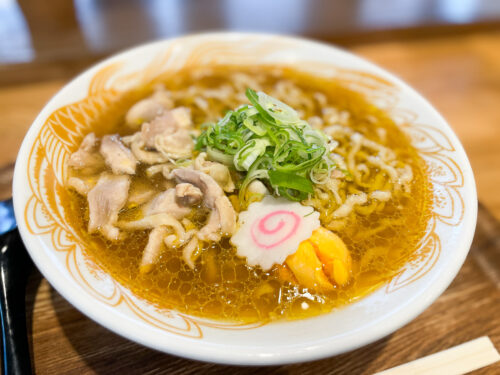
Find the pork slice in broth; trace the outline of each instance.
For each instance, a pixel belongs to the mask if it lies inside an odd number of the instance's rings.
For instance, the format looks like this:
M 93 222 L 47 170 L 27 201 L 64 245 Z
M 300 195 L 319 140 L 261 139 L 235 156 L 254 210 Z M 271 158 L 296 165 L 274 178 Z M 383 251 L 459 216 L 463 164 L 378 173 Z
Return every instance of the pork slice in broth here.
M 224 191 L 229 192 L 234 192 L 235 186 L 232 180 L 228 167 L 220 163 L 206 160 L 207 155 L 204 151 L 198 155 L 194 161 L 193 165 L 195 169 L 203 172 L 211 176 L 219 185 Z
M 118 219 L 118 213 L 127 201 L 130 184 L 130 178 L 126 175 L 112 175 L 104 172 L 100 177 L 95 187 L 89 192 L 87 197 L 89 206 L 89 217 L 88 232 L 93 233 L 99 231 L 108 239 L 112 241 L 117 241 L 120 237 L 119 229 L 115 225 Z
M 216 242 L 220 241 L 221 237 L 221 232 L 220 217 L 219 213 L 215 210 L 214 210 L 209 213 L 208 219 L 205 225 L 201 228 L 197 234 L 198 238 L 203 241 L 211 241 Z
M 104 161 L 102 157 L 99 153 L 99 140 L 94 133 L 90 133 L 86 136 L 85 136 L 78 150 L 70 155 L 68 162 L 68 166 L 75 168 L 73 169 L 81 170 L 85 169 L 92 173 L 104 167 Z
M 156 117 L 152 121 L 143 123 L 141 129 L 141 135 L 145 148 L 154 149 L 160 151 L 166 155 L 173 158 L 190 156 L 193 146 L 193 141 L 189 132 L 192 125 L 191 117 L 189 109 L 183 107 L 179 107 L 169 111 L 167 111 Z
M 149 272 L 154 264 L 158 259 L 161 253 L 163 245 L 163 241 L 169 232 L 168 228 L 165 226 L 158 226 L 151 231 L 149 235 L 148 242 L 144 250 L 140 266 L 140 272 L 145 273 Z
M 176 199 L 176 188 L 171 188 L 157 195 L 148 203 L 144 206 L 143 211 L 144 216 L 148 216 L 157 214 L 162 213 L 167 213 L 176 219 L 179 220 L 183 218 L 188 215 L 191 211 L 190 207 L 179 204 Z
M 205 173 L 188 168 L 179 168 L 174 170 L 170 174 L 170 176 L 180 183 L 182 182 L 191 184 L 199 188 L 203 194 L 203 202 L 206 207 L 211 208 L 215 208 L 215 202 L 217 198 L 221 196 L 225 196 L 222 189 L 213 178 L 206 174 Z
M 185 206 L 193 206 L 202 202 L 203 194 L 200 189 L 189 183 L 181 183 L 175 186 L 176 194 L 176 200 L 180 205 Z
M 160 115 L 173 106 L 173 103 L 167 92 L 159 90 L 149 97 L 139 101 L 132 106 L 127 113 L 125 119 L 127 125 L 136 130 L 142 123 L 151 121 L 156 117 Z
M 155 148 L 164 155 L 172 159 L 177 159 L 181 158 L 190 157 L 194 148 L 194 142 L 188 130 L 184 129 L 177 129 L 174 133 L 168 134 L 161 134 L 155 138 Z
M 215 208 L 219 215 L 220 228 L 223 235 L 231 236 L 235 232 L 236 228 L 236 213 L 231 203 L 228 198 L 224 195 L 217 198 L 215 204 Z
M 96 185 L 98 176 L 92 176 L 88 177 L 81 177 L 83 178 L 75 177 L 71 177 L 68 179 L 67 186 L 71 187 L 72 188 L 78 193 L 81 195 L 86 196 L 92 189 L 95 185 Z
M 191 114 L 191 110 L 189 108 L 185 107 L 179 107 L 172 109 L 170 112 L 174 119 L 178 127 L 178 128 L 185 129 L 191 129 L 193 125 Z
M 128 208 L 141 205 L 151 200 L 158 192 L 157 190 L 153 189 L 150 185 L 145 183 L 141 181 L 135 181 L 131 186 L 127 202 Z
M 102 139 L 100 151 L 104 158 L 107 166 L 110 167 L 115 174 L 135 174 L 137 161 L 132 153 L 120 140 L 119 135 L 105 135 Z
M 202 240 L 210 240 L 215 241 L 219 240 L 221 235 L 229 235 L 233 234 L 236 228 L 236 212 L 222 189 L 212 177 L 202 172 L 187 168 L 173 170 L 171 174 L 178 182 L 187 182 L 199 188 L 203 194 L 203 205 L 212 210 L 207 223 L 196 235 Z
M 164 135 L 165 136 L 174 133 L 178 127 L 175 119 L 173 115 L 168 111 L 159 116 L 155 118 L 150 122 L 143 123 L 141 130 L 141 135 L 144 142 L 144 145 L 148 148 L 154 149 L 156 137 Z

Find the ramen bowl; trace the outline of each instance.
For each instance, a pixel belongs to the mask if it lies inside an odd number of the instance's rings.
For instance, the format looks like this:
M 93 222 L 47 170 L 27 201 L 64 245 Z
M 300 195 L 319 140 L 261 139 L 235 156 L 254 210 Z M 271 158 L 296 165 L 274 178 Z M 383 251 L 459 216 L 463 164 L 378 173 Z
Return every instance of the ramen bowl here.
M 364 346 L 393 332 L 409 322 L 423 311 L 446 289 L 458 272 L 469 250 L 476 222 L 477 200 L 473 174 L 466 155 L 459 141 L 447 123 L 427 101 L 401 80 L 362 58 L 328 45 L 296 38 L 262 34 L 238 33 L 209 33 L 156 42 L 138 47 L 113 56 L 82 73 L 58 92 L 41 111 L 25 137 L 16 162 L 13 191 L 16 216 L 22 238 L 35 264 L 55 289 L 85 315 L 114 332 L 131 340 L 160 351 L 198 360 L 229 364 L 262 365 L 307 361 L 335 355 Z M 172 310 L 159 308 L 139 298 L 109 275 L 86 254 L 84 244 L 72 226 L 60 198 L 67 175 L 65 163 L 72 149 L 89 130 L 94 115 L 117 102 L 121 93 L 181 69 L 216 64 L 233 65 L 286 65 L 320 76 L 333 78 L 349 88 L 361 93 L 372 103 L 385 111 L 410 138 L 413 145 L 425 161 L 432 186 L 433 206 L 427 228 L 415 251 L 415 256 L 387 283 L 362 299 L 326 314 L 301 320 L 245 324 L 209 320 Z

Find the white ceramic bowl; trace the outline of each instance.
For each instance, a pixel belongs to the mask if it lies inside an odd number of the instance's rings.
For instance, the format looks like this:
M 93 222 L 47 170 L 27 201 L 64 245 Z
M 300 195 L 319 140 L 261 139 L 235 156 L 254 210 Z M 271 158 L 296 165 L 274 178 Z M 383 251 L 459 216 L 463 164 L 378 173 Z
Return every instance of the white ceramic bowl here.
M 432 303 L 449 285 L 459 270 L 469 250 L 476 222 L 477 202 L 473 173 L 460 142 L 445 121 L 428 102 L 406 84 L 391 74 L 359 57 L 327 45 L 296 38 L 259 34 L 233 33 L 209 33 L 156 42 L 135 48 L 109 58 L 84 72 L 63 88 L 43 109 L 27 133 L 17 159 L 13 186 L 16 217 L 24 243 L 38 268 L 59 293 L 86 315 L 114 332 L 151 348 L 185 357 L 207 361 L 232 364 L 278 364 L 311 360 L 334 355 L 360 347 L 390 334 L 413 319 Z M 434 206 L 427 232 L 417 250 L 420 259 L 405 267 L 391 282 L 360 301 L 328 314 L 300 321 L 285 321 L 262 325 L 237 325 L 210 321 L 168 310 L 159 310 L 137 298 L 105 273 L 81 252 L 85 245 L 75 234 L 65 217 L 59 198 L 66 175 L 63 162 L 92 126 L 92 118 L 104 106 L 112 104 L 124 90 L 156 78 L 166 71 L 206 64 L 286 64 L 321 75 L 333 77 L 366 95 L 369 100 L 387 111 L 412 139 L 413 143 L 428 164 L 434 192 Z

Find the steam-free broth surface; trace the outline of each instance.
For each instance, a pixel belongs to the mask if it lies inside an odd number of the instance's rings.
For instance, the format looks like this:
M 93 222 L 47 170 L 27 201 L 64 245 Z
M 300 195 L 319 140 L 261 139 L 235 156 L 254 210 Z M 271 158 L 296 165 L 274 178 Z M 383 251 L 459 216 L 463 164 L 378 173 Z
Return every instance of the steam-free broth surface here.
M 87 199 L 69 189 L 65 203 L 68 215 L 77 231 L 87 244 L 86 253 L 107 272 L 137 295 L 163 308 L 171 308 L 198 316 L 221 320 L 250 322 L 272 320 L 282 317 L 290 319 L 309 317 L 349 303 L 372 291 L 393 277 L 406 262 L 414 259 L 417 246 L 425 231 L 430 214 L 431 199 L 430 185 L 424 163 L 410 143 L 408 138 L 385 113 L 367 102 L 360 94 L 349 90 L 333 80 L 311 76 L 287 68 L 271 67 L 220 67 L 187 70 L 166 78 L 161 82 L 168 91 L 181 93 L 174 97 L 174 106 L 190 107 L 194 124 L 198 128 L 208 121 L 217 121 L 226 111 L 246 102 L 243 86 L 254 87 L 276 97 L 299 111 L 301 117 L 322 128 L 328 128 L 327 116 L 337 116 L 340 123 L 393 151 L 398 159 L 411 167 L 413 175 L 409 191 L 396 191 L 386 202 L 372 201 L 358 206 L 343 220 L 331 219 L 337 206 L 329 193 L 310 204 L 319 211 L 321 224 L 328 227 L 344 241 L 352 258 L 352 274 L 348 284 L 327 292 L 317 292 L 286 280 L 283 268 L 275 267 L 268 271 L 247 265 L 245 259 L 237 256 L 235 248 L 227 237 L 219 242 L 204 243 L 193 270 L 182 259 L 182 248 L 164 250 L 155 266 L 147 273 L 140 273 L 139 266 L 149 231 L 141 230 L 126 232 L 120 242 L 109 241 L 100 234 L 89 234 L 87 230 L 89 215 Z M 93 128 L 98 136 L 110 133 L 131 134 L 131 130 L 124 125 L 124 115 L 132 103 L 153 92 L 154 84 L 126 94 L 121 102 L 107 109 L 97 118 Z M 356 191 L 370 192 L 384 188 L 387 183 L 381 170 L 374 169 L 364 172 L 358 182 L 345 178 L 339 191 L 341 195 Z M 139 164 L 136 174 L 131 176 L 131 187 L 142 185 L 158 192 L 164 190 L 164 178 L 159 174 L 151 178 L 146 175 L 146 166 Z M 207 219 L 208 210 L 200 205 L 187 218 L 199 229 Z M 139 214 L 138 206 L 128 205 L 119 214 L 119 220 L 132 220 Z M 347 155 L 351 146 L 346 136 L 338 135 L 337 151 Z M 198 92 L 212 90 L 214 95 L 204 98 L 205 105 L 197 98 Z M 223 97 L 216 92 L 230 91 L 227 87 L 240 94 Z M 236 202 L 237 192 L 229 195 L 231 202 Z M 334 108 L 336 113 L 328 113 L 324 108 Z M 236 211 L 246 208 L 235 205 Z

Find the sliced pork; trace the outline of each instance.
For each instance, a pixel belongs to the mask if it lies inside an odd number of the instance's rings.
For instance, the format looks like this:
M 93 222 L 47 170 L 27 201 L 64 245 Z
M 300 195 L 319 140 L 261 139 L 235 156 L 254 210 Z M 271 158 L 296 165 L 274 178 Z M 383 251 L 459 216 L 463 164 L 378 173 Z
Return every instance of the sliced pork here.
M 156 137 L 160 136 L 165 134 L 166 135 L 174 133 L 178 129 L 177 124 L 175 119 L 170 110 L 157 117 L 150 122 L 144 123 L 141 128 L 141 135 L 144 142 L 144 145 L 148 148 L 154 149 Z
M 215 204 L 216 211 L 218 212 L 219 216 L 221 231 L 224 236 L 230 236 L 235 232 L 236 228 L 236 213 L 229 199 L 225 195 L 217 197 Z
M 202 201 L 203 195 L 200 189 L 189 183 L 181 183 L 175 186 L 176 194 L 176 202 L 183 206 L 190 207 L 198 204 Z
M 100 149 L 100 152 L 104 158 L 107 166 L 110 167 L 115 174 L 135 174 L 137 161 L 132 153 L 120 140 L 119 135 L 107 135 L 102 138 Z
M 191 117 L 189 109 L 183 107 L 179 107 L 172 110 L 167 111 L 156 117 L 151 121 L 143 124 L 141 128 L 141 135 L 147 148 L 156 148 L 155 139 L 159 136 L 163 135 L 164 136 L 175 133 L 179 130 L 189 130 L 192 125 Z
M 78 150 L 70 155 L 68 162 L 68 166 L 72 167 L 78 170 L 88 169 L 91 172 L 100 169 L 104 167 L 104 161 L 102 157 L 99 153 L 99 140 L 94 133 L 90 133 L 86 136 L 85 136 Z
M 194 148 L 194 143 L 193 139 L 190 134 L 186 129 L 177 129 L 174 133 L 168 134 L 161 134 L 155 138 L 155 148 L 164 155 L 172 159 L 177 159 L 190 157 Z
M 220 215 L 218 211 L 214 210 L 209 213 L 208 219 L 205 225 L 201 228 L 197 234 L 198 238 L 203 241 L 211 241 L 216 242 L 220 240 L 222 236 L 221 233 L 221 224 Z
M 149 272 L 152 268 L 153 264 L 157 261 L 161 253 L 163 245 L 163 241 L 169 232 L 166 226 L 158 226 L 151 231 L 149 235 L 148 242 L 144 250 L 140 266 L 140 272 L 145 273 Z
M 211 176 L 221 187 L 224 191 L 229 192 L 234 192 L 235 186 L 232 180 L 228 167 L 220 163 L 206 160 L 207 154 L 203 152 L 198 155 L 194 161 L 193 165 L 195 169 L 203 172 Z
M 131 150 L 136 159 L 143 163 L 151 165 L 165 163 L 169 161 L 169 158 L 159 152 L 155 151 L 149 151 L 145 149 L 145 145 L 140 133 L 139 132 L 135 134 L 130 138 L 130 144 Z
M 120 209 L 124 206 L 127 201 L 130 180 L 128 176 L 124 175 L 117 176 L 105 173 L 101 175 L 95 187 L 89 191 L 87 198 L 89 206 L 89 217 L 88 232 L 93 233 L 99 231 L 108 239 L 112 241 L 118 240 L 120 234 L 119 229 L 115 227 Z
M 174 119 L 176 123 L 178 128 L 184 129 L 188 129 L 192 128 L 193 124 L 191 116 L 191 112 L 189 108 L 183 107 L 179 107 L 172 109 L 170 112 Z
M 135 129 L 139 128 L 142 123 L 151 121 L 156 117 L 173 107 L 173 103 L 168 93 L 162 90 L 159 90 L 149 97 L 139 101 L 132 106 L 127 113 L 125 119 L 127 125 L 132 128 Z
M 162 213 L 166 213 L 178 220 L 183 218 L 188 215 L 191 211 L 190 207 L 179 204 L 176 198 L 176 188 L 171 188 L 161 193 L 160 193 L 153 198 L 153 200 L 146 204 L 143 210 L 144 215 L 147 216 Z
M 175 233 L 164 238 L 164 241 L 168 247 L 172 247 L 175 242 L 182 244 L 190 239 L 192 233 L 186 231 L 180 222 L 171 215 L 166 213 L 161 213 L 157 214 L 151 215 L 135 221 L 121 221 L 117 223 L 117 226 L 126 230 L 136 230 L 153 229 L 162 226 L 167 227 Z
M 148 185 L 148 184 L 137 182 L 131 186 L 127 203 L 128 206 L 132 207 L 141 205 L 151 200 L 158 192 Z
M 228 198 L 225 195 L 222 189 L 212 177 L 202 172 L 187 168 L 174 169 L 171 174 L 178 182 L 187 182 L 199 188 L 203 194 L 203 202 L 204 206 L 212 210 L 207 223 L 197 234 L 198 238 L 206 241 L 208 240 L 215 241 L 219 240 L 222 235 L 229 236 L 234 233 L 236 226 L 236 213 Z
M 140 133 L 143 145 L 146 149 L 159 151 L 166 158 L 176 159 L 184 157 L 189 157 L 194 147 L 194 143 L 189 130 L 192 124 L 189 110 L 182 107 L 172 110 L 163 112 L 162 114 L 154 118 L 152 121 L 143 123 Z
M 197 237 L 192 237 L 190 241 L 184 246 L 183 251 L 183 258 L 187 265 L 192 269 L 194 269 L 194 263 L 195 259 L 193 259 L 193 256 L 196 250 L 198 249 L 199 245 L 199 241 Z
M 78 193 L 81 195 L 86 196 L 90 191 L 96 184 L 98 180 L 94 177 L 82 178 L 74 177 L 70 177 L 68 180 L 67 185 L 72 188 Z

